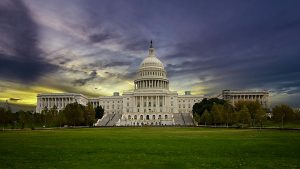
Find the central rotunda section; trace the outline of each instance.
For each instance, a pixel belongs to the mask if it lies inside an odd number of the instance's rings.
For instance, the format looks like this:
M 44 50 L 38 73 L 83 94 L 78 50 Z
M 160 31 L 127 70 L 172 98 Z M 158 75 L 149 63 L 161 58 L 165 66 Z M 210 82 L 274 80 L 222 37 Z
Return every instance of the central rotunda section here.
M 157 57 L 151 40 L 148 54 L 145 58 L 141 63 L 138 69 L 136 77 L 134 81 L 134 91 L 124 92 L 123 95 L 123 113 L 118 125 L 122 126 L 153 125 L 174 125 L 173 113 L 178 113 L 177 104 L 177 92 L 169 90 L 169 81 L 165 70 L 164 65 Z
M 155 54 L 155 50 L 152 45 L 152 41 L 149 49 L 149 53 L 147 57 L 141 63 L 138 71 L 136 80 L 134 81 L 135 87 L 135 91 L 151 90 L 156 89 L 160 89 L 169 90 L 169 81 L 167 78 L 166 71 L 165 71 L 163 63 L 157 58 Z

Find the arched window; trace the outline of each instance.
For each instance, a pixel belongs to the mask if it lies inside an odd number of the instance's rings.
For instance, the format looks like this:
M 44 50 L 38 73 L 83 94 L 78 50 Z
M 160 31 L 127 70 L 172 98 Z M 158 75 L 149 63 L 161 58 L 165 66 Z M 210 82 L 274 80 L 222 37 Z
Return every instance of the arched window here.
M 140 120 L 143 120 L 143 115 L 140 115 Z
M 149 120 L 149 115 L 146 115 L 146 120 Z
M 167 117 L 169 116 L 165 115 L 165 119 L 169 118 Z
M 155 120 L 155 115 L 154 116 L 153 114 L 152 119 Z
M 158 119 L 161 119 L 161 115 L 159 115 Z
M 137 115 L 134 115 L 134 119 L 137 120 Z
M 131 119 L 131 115 L 128 115 L 128 119 L 130 120 Z

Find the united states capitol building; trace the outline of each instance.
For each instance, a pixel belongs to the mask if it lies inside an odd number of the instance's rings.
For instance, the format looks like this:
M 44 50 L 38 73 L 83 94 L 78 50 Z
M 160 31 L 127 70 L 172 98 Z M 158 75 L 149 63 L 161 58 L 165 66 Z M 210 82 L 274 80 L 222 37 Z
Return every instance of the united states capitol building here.
M 49 109 L 56 105 L 59 111 L 64 109 L 67 104 L 75 102 L 84 105 L 91 103 L 94 107 L 101 106 L 104 108 L 104 116 L 96 122 L 95 126 L 131 126 L 154 125 L 194 125 L 192 117 L 192 108 L 195 102 L 199 102 L 205 97 L 202 95 L 192 95 L 190 91 L 186 91 L 184 95 L 178 95 L 177 91 L 169 91 L 169 81 L 163 64 L 157 57 L 151 41 L 148 55 L 141 63 L 137 72 L 137 75 L 134 81 L 134 90 L 125 92 L 121 96 L 118 92 L 114 92 L 112 96 L 102 96 L 95 98 L 89 98 L 81 94 L 73 93 L 45 93 L 37 95 L 37 103 L 36 112 L 41 113 L 44 108 L 48 108 Z M 243 100 L 257 100 L 266 107 L 268 106 L 268 92 L 264 91 L 244 91 L 236 92 L 226 90 L 219 96 L 222 98 L 229 101 L 234 104 L 238 99 Z

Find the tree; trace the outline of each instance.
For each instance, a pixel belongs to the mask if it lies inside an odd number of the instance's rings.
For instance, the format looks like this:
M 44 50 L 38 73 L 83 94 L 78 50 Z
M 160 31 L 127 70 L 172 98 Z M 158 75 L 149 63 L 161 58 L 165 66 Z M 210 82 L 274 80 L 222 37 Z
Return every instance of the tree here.
M 22 110 L 19 111 L 15 113 L 19 114 L 18 115 L 18 120 L 21 126 L 20 125 L 21 129 L 23 129 L 25 128 L 26 121 L 27 123 L 26 118 L 26 113 Z
M 64 111 L 60 111 L 58 114 L 58 126 L 61 127 L 62 127 L 66 120 L 65 121 L 65 116 Z
M 95 117 L 96 113 L 91 103 L 88 103 L 86 107 L 85 108 L 84 114 L 85 124 L 86 125 L 92 126 L 95 120 Z
M 223 106 L 218 104 L 214 104 L 212 107 L 211 113 L 212 117 L 212 120 L 215 125 L 218 124 L 222 124 L 224 122 L 223 113 Z
M 48 112 L 46 115 L 47 120 L 48 124 L 48 126 L 57 126 L 58 124 L 58 111 L 56 106 L 54 105 Z
M 0 108 L 0 122 L 3 126 L 3 131 L 5 127 L 5 125 L 7 122 L 7 114 L 5 108 L 1 107 Z
M 197 113 L 193 118 L 195 122 L 195 124 L 200 124 L 201 120 L 201 118 Z
M 34 129 L 34 124 L 33 113 L 30 111 L 26 111 L 25 114 L 26 124 L 27 122 L 28 126 L 30 126 L 31 129 Z
M 257 101 L 238 101 L 235 105 L 237 111 L 240 111 L 243 107 L 245 105 L 247 107 L 250 114 L 251 120 L 251 125 L 254 126 L 255 126 L 257 119 L 258 121 L 257 116 L 257 111 L 261 108 L 262 108 L 261 104 Z
M 84 106 L 81 105 L 76 102 L 72 103 L 71 103 L 66 106 L 63 112 L 64 112 L 66 120 L 69 125 L 71 125 L 75 126 L 82 123 L 84 120 L 83 114 L 84 110 Z
M 267 118 L 267 114 L 265 109 L 261 107 L 257 110 L 256 114 L 256 118 L 260 125 L 261 128 L 263 125 L 263 124 Z
M 294 117 L 295 115 L 294 120 L 295 120 L 299 122 L 300 122 L 300 109 L 295 109 L 294 112 Z
M 233 124 L 234 118 L 233 120 L 234 116 L 234 107 L 230 104 L 226 102 L 223 106 L 223 111 L 224 115 L 223 115 L 225 119 L 224 119 L 226 123 L 227 128 L 228 126 Z
M 200 119 L 201 123 L 205 125 L 213 123 L 212 122 L 212 118 L 210 113 L 206 110 L 205 110 Z
M 255 126 L 256 124 L 257 116 L 257 112 L 261 107 L 260 103 L 257 101 L 249 101 L 246 103 L 248 103 L 247 107 L 249 111 L 251 118 L 252 126 Z
M 103 110 L 102 106 L 97 106 L 95 109 L 95 118 L 97 119 L 101 119 L 103 117 L 104 113 L 104 108 Z
M 209 99 L 205 98 L 199 103 L 195 103 L 193 106 L 192 113 L 193 111 L 193 116 L 196 117 L 197 117 L 196 114 L 199 115 L 200 118 L 206 109 L 207 111 L 210 112 L 211 112 L 213 105 L 216 104 L 224 105 L 227 102 L 224 100 L 216 98 L 213 98 Z
M 0 108 L 0 122 L 3 126 L 3 131 L 5 127 L 5 126 L 8 122 L 8 118 L 9 118 L 8 114 L 5 108 L 1 107 Z
M 46 107 L 48 106 L 45 106 L 42 111 L 41 113 L 41 117 L 43 122 L 43 126 L 46 126 L 47 122 L 47 116 L 49 112 L 48 108 Z
M 243 105 L 242 109 L 239 111 L 238 116 L 239 120 L 238 120 L 241 124 L 242 122 L 242 129 L 244 126 L 244 124 L 249 124 L 251 120 L 251 116 L 248 109 L 246 105 Z
M 282 121 L 281 122 L 281 126 L 283 129 L 284 122 L 288 121 L 292 119 L 293 115 L 294 111 L 293 113 L 292 107 L 291 109 L 288 105 L 282 104 L 280 105 L 278 107 L 278 105 L 274 107 L 272 112 L 273 114 L 273 119 L 278 122 Z

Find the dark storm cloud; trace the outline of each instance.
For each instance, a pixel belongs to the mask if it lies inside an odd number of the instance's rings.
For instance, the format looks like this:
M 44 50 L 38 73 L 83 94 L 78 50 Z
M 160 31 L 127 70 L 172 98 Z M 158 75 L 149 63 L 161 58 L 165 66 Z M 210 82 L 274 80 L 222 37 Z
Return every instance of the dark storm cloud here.
M 124 49 L 126 49 L 132 51 L 141 51 L 147 49 L 149 47 L 150 39 L 142 38 L 138 38 L 138 37 L 136 38 L 132 38 L 124 40 Z
M 73 61 L 64 50 L 72 52 L 72 48 L 68 46 L 58 51 L 65 54 L 54 57 L 58 52 L 51 55 L 51 59 L 60 66 L 62 70 L 74 73 L 86 73 L 87 78 L 73 80 L 73 85 L 83 86 L 97 77 L 97 72 L 90 70 L 105 70 L 108 77 L 113 77 L 117 81 L 131 80 L 135 77 L 138 66 L 144 57 L 136 54 L 146 54 L 149 46 L 149 41 L 153 40 L 157 55 L 163 62 L 170 78 L 180 77 L 183 84 L 187 81 L 196 81 L 192 86 L 205 86 L 205 94 L 217 94 L 223 89 L 268 89 L 280 93 L 299 96 L 300 57 L 300 2 L 276 0 L 270 1 L 262 0 L 241 1 L 237 0 L 217 1 L 213 0 L 209 1 L 194 0 L 184 1 L 179 0 L 165 1 L 155 0 L 151 1 L 145 0 L 86 1 L 82 0 L 70 1 L 44 1 L 51 4 L 53 9 L 42 5 L 35 8 L 42 11 L 44 7 L 50 12 L 60 13 L 56 8 L 61 9 L 61 5 L 71 7 L 62 14 L 66 16 L 84 13 L 87 17 L 70 18 L 64 17 L 58 18 L 66 22 L 63 33 L 56 35 L 63 40 L 63 34 L 73 29 L 72 38 L 65 40 L 76 46 L 81 46 L 73 53 L 84 53 L 79 59 L 87 59 L 87 62 L 73 62 L 80 65 L 70 66 Z M 31 81 L 53 70 L 53 66 L 43 59 L 43 52 L 38 49 L 39 38 L 37 26 L 32 19 L 28 10 L 21 1 L 0 1 L 0 68 L 1 78 L 19 79 L 25 81 Z M 84 42 L 72 40 L 78 36 Z M 127 69 L 120 74 L 119 67 Z M 55 23 L 53 23 L 54 30 L 59 29 Z M 100 83 L 104 82 L 106 77 L 101 77 Z M 30 3 L 37 3 L 37 1 L 30 1 Z
M 97 43 L 102 42 L 104 41 L 112 38 L 112 35 L 108 34 L 93 34 L 89 36 L 89 40 L 93 43 Z
M 22 1 L 16 0 L 14 1 L 4 1 L 0 2 L 0 37 L 1 35 L 0 43 L 2 50 L 0 53 L 0 71 L 2 79 L 7 79 L 20 80 L 26 82 L 31 82 L 37 80 L 41 76 L 54 70 L 56 67 L 46 62 L 42 56 L 42 51 L 38 47 L 38 39 L 39 39 L 37 26 L 31 17 L 29 11 Z
M 111 62 L 103 65 L 103 67 L 107 68 L 108 67 L 124 66 L 126 66 L 130 65 L 130 62 L 124 61 L 114 61 L 116 62 Z
M 115 61 L 111 60 L 109 61 L 100 60 L 96 61 L 87 65 L 84 65 L 81 67 L 85 67 L 91 69 L 102 69 L 100 70 L 113 67 L 124 66 L 129 66 L 131 63 L 127 61 Z
M 137 74 L 136 71 L 132 71 L 130 72 L 129 72 L 125 74 L 122 76 L 123 78 L 129 80 L 127 79 L 132 80 L 135 78 L 136 78 Z
M 72 82 L 74 86 L 83 86 L 88 82 L 94 80 L 96 77 L 97 79 L 97 73 L 94 69 L 89 75 L 89 77 L 81 79 L 74 80 L 73 82 Z
M 211 10 L 211 13 L 215 12 L 215 15 L 209 15 L 201 21 L 207 23 L 201 32 L 189 35 L 190 34 L 180 35 L 175 46 L 176 51 L 162 58 L 167 62 L 172 60 L 172 64 L 167 64 L 166 67 L 169 77 L 191 74 L 203 81 L 199 85 L 211 85 L 215 89 L 207 89 L 212 93 L 219 92 L 222 88 L 237 89 L 252 89 L 257 88 L 275 90 L 289 94 L 298 92 L 299 83 L 286 83 L 282 87 L 280 82 L 293 82 L 300 77 L 300 68 L 299 64 L 300 60 L 300 38 L 300 23 L 299 25 L 300 13 L 295 4 L 289 3 L 282 4 L 280 1 L 274 1 L 271 6 L 265 1 L 254 1 L 243 3 L 235 1 L 235 5 L 232 5 L 232 0 L 221 9 L 212 8 L 202 9 L 199 5 L 199 11 L 204 11 Z M 197 24 L 185 25 L 186 28 L 192 30 Z M 181 36 L 186 41 L 180 41 Z
M 282 87 L 280 82 L 294 82 L 300 72 L 299 63 L 300 48 L 300 11 L 298 10 L 299 2 L 293 1 L 284 2 L 275 0 L 271 2 L 258 0 L 242 2 L 237 0 L 221 1 L 156 1 L 138 1 L 95 1 L 88 3 L 79 0 L 81 6 L 90 14 L 87 24 L 89 28 L 100 29 L 97 33 L 90 34 L 88 39 L 93 43 L 102 43 L 108 40 L 122 45 L 125 50 L 132 51 L 143 51 L 148 49 L 150 39 L 154 40 L 154 44 L 161 59 L 166 65 L 167 72 L 169 77 L 186 76 L 197 78 L 202 81 L 199 85 L 210 85 L 216 87 L 207 92 L 219 92 L 221 88 L 241 89 L 264 88 L 288 92 L 295 91 L 299 87 L 299 83 L 287 83 Z M 133 78 L 141 60 L 129 60 L 128 56 L 118 60 L 119 54 L 108 55 L 109 61 L 101 60 L 91 64 L 90 68 L 104 69 L 110 67 L 124 66 L 129 65 L 129 73 L 125 74 L 123 78 Z M 165 47 L 174 48 L 164 56 L 159 51 Z

